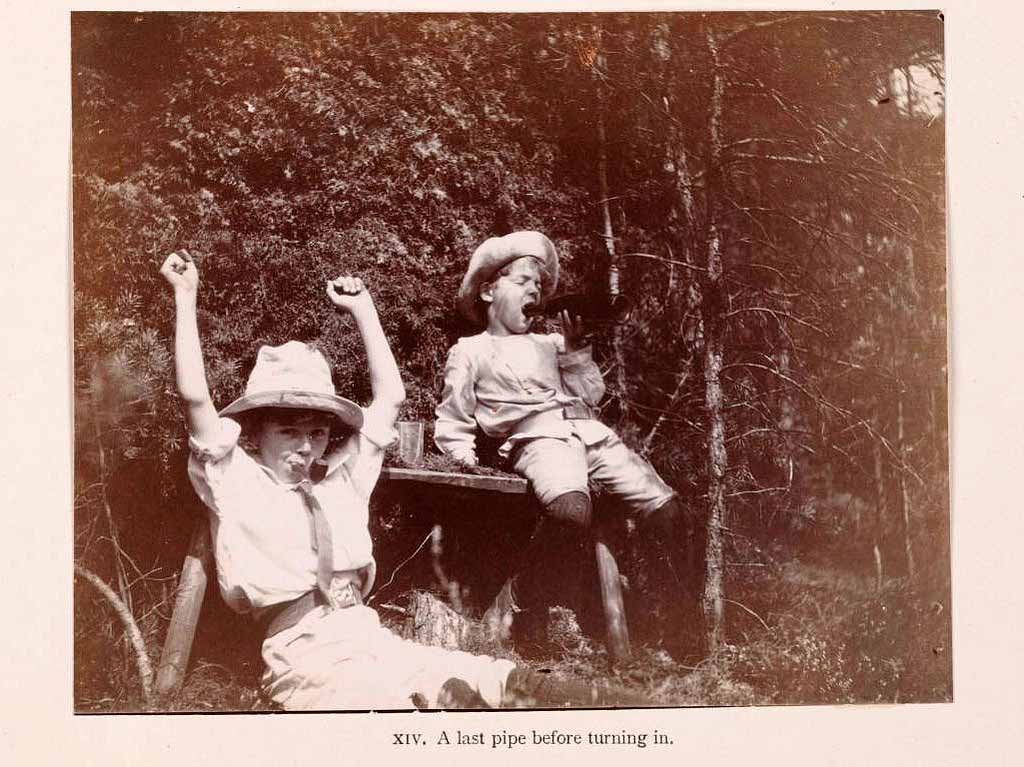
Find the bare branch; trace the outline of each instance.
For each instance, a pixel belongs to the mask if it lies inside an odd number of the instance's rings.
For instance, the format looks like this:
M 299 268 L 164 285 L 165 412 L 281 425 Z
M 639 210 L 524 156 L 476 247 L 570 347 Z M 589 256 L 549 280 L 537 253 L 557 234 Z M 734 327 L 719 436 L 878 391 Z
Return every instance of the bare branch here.
M 121 622 L 133 648 L 137 667 L 139 673 L 144 699 L 148 705 L 152 699 L 152 668 L 144 640 L 136 622 L 125 602 L 98 576 L 90 570 L 75 562 L 74 572 L 82 577 L 101 593 L 100 594 L 110 603 Z
M 733 363 L 723 366 L 722 372 L 732 368 L 740 367 L 758 369 L 768 372 L 787 382 L 800 392 L 813 401 L 831 410 L 844 417 L 851 417 L 853 413 L 830 402 L 822 396 L 813 394 L 800 384 L 790 377 L 771 367 L 755 363 L 742 362 L 740 363 Z
M 734 605 L 740 608 L 758 620 L 767 632 L 771 630 L 764 620 L 755 612 L 741 603 L 727 598 L 723 597 L 723 601 Z
M 791 15 L 776 17 L 766 21 L 754 22 L 721 35 L 718 39 L 723 46 L 731 44 L 737 37 L 767 28 L 797 21 L 803 21 L 812 20 L 816 22 L 821 22 L 825 21 L 842 24 L 850 24 L 853 20 L 845 17 L 827 16 L 816 13 L 810 16 L 804 13 L 796 13 Z
M 707 272 L 706 268 L 701 267 L 682 261 L 652 254 L 636 252 L 634 253 L 628 253 L 620 254 L 619 258 L 633 257 L 638 258 L 644 258 L 658 261 L 676 266 L 680 266 L 694 271 Z
M 791 488 L 788 486 L 775 486 L 777 487 L 760 488 L 762 489 L 737 491 L 727 494 L 727 497 L 736 497 L 740 496 L 762 494 L 776 492 L 789 492 Z
M 684 386 L 689 378 L 690 370 L 685 370 L 679 374 L 676 386 L 669 399 L 669 403 L 664 412 L 661 413 L 642 443 L 643 451 L 646 455 L 649 452 L 656 435 L 666 420 L 671 410 L 675 405 L 677 399 Z M 690 363 L 692 366 L 692 357 Z
M 778 321 L 783 317 L 791 320 L 820 334 L 826 338 L 830 337 L 829 333 L 807 321 L 786 312 L 766 307 L 746 307 L 734 310 L 723 315 L 723 320 L 739 314 L 749 312 L 757 312 L 766 313 L 772 316 Z
M 433 529 L 427 533 L 423 540 L 414 551 L 393 570 L 391 576 L 387 582 L 381 586 L 375 589 L 373 594 L 368 597 L 367 604 L 373 601 L 379 593 L 386 589 L 394 580 L 399 570 L 415 557 L 423 548 L 426 544 L 432 540 L 433 534 Z
M 789 163 L 794 163 L 806 165 L 825 165 L 829 164 L 821 157 L 799 157 L 787 155 L 763 155 L 737 152 L 731 154 L 729 158 L 769 161 Z
M 732 436 L 726 440 L 730 443 L 756 434 L 763 433 L 788 434 L 798 434 L 809 435 L 813 433 L 811 431 L 799 429 L 785 429 L 777 427 L 763 427 L 750 429 L 741 434 Z

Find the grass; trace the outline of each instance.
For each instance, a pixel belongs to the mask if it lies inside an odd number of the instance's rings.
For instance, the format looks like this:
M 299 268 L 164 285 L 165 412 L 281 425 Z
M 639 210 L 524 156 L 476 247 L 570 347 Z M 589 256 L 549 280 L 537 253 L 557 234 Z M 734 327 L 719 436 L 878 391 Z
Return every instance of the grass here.
M 774 560 L 769 552 L 760 551 L 762 566 L 732 571 L 727 585 L 725 642 L 691 668 L 675 662 L 649 638 L 634 634 L 634 658 L 628 663 L 612 667 L 601 637 L 585 633 L 572 610 L 554 607 L 550 613 L 546 641 L 527 658 L 487 642 L 478 626 L 463 641 L 462 649 L 507 657 L 556 674 L 618 685 L 642 697 L 650 706 L 711 706 L 928 702 L 952 701 L 952 672 L 948 561 L 936 555 L 914 577 L 887 577 L 880 588 L 850 541 L 841 537 L 802 548 L 805 557 Z M 260 711 L 274 708 L 258 694 L 259 660 L 255 643 L 213 662 L 198 649 L 182 688 L 176 695 L 146 705 L 119 625 L 100 601 L 76 590 L 75 649 L 75 706 L 81 712 L 144 711 Z M 155 667 L 166 619 L 159 610 L 151 610 L 141 627 Z M 945 538 L 923 527 L 917 551 L 946 552 Z M 382 620 L 401 633 L 403 617 L 393 609 L 380 609 Z M 398 608 L 412 597 L 407 594 L 387 600 Z M 627 591 L 627 601 L 643 600 L 641 595 Z

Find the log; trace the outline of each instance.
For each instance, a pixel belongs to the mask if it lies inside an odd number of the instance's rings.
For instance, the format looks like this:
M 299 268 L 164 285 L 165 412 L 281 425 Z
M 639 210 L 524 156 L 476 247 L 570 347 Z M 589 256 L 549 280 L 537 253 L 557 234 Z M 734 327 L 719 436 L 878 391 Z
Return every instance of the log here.
M 466 648 L 474 636 L 474 628 L 470 622 L 432 594 L 417 590 L 410 597 L 407 609 L 408 613 L 402 630 L 403 637 L 421 644 L 456 650 Z
M 198 521 L 192 535 L 179 579 L 176 598 L 157 673 L 156 684 L 156 694 L 166 694 L 174 692 L 180 688 L 189 659 L 196 629 L 205 595 L 212 558 L 209 525 L 205 518 Z

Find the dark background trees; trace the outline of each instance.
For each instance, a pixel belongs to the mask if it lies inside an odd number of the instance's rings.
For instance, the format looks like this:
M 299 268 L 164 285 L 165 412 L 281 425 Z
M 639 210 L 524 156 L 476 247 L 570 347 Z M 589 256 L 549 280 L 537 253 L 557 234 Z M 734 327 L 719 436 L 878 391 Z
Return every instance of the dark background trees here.
M 628 323 L 598 332 L 595 349 L 610 387 L 603 414 L 706 517 L 709 529 L 707 611 L 721 665 L 773 700 L 949 695 L 948 654 L 913 679 L 873 676 L 853 661 L 842 667 L 843 684 L 787 685 L 778 655 L 758 655 L 758 637 L 796 644 L 807 668 L 818 650 L 794 616 L 805 594 L 837 606 L 840 574 L 869 579 L 874 590 L 844 597 L 864 609 L 835 617 L 853 633 L 821 650 L 826 656 L 913 665 L 919 639 L 929 660 L 948 633 L 948 590 L 942 25 L 932 13 L 642 14 L 587 15 L 89 14 L 73 16 L 72 38 L 76 424 L 76 558 L 114 584 L 154 634 L 197 508 L 183 471 L 184 426 L 172 393 L 170 338 L 173 306 L 155 271 L 164 253 L 183 245 L 197 255 L 203 279 L 201 325 L 215 402 L 237 396 L 259 345 L 295 338 L 317 342 L 333 362 L 337 388 L 363 400 L 368 393 L 356 336 L 322 301 L 322 280 L 344 270 L 361 274 L 372 286 L 410 394 L 406 417 L 430 420 L 447 347 L 468 329 L 451 308 L 470 251 L 485 237 L 520 228 L 542 228 L 560 247 L 567 288 L 615 286 L 635 302 Z M 890 599 L 906 613 L 873 646 L 867 636 Z M 406 555 L 381 528 L 377 551 L 386 562 Z M 85 649 L 95 632 L 80 598 L 78 638 Z M 101 681 L 82 677 L 80 700 Z

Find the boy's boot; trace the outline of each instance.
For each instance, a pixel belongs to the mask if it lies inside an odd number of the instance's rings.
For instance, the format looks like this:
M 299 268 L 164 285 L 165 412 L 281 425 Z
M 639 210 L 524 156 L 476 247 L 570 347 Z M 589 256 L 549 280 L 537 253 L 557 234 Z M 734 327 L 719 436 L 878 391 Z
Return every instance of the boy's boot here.
M 642 522 L 640 530 L 650 565 L 648 580 L 653 609 L 649 611 L 650 618 L 657 623 L 651 631 L 677 661 L 691 664 L 701 661 L 705 652 L 705 628 L 702 602 L 705 574 L 706 525 L 700 517 L 684 508 L 676 497 L 649 514 Z
M 591 556 L 589 527 L 591 519 L 590 499 L 585 493 L 574 492 L 562 495 L 546 506 L 543 515 L 521 557 L 519 570 L 504 584 L 494 602 L 484 615 L 485 630 L 490 638 L 501 643 L 511 638 L 513 623 L 517 635 L 524 638 L 544 641 L 547 627 L 548 607 L 564 596 L 565 589 L 579 572 L 583 556 Z
M 460 709 L 487 709 L 491 708 L 477 691 L 470 686 L 465 680 L 457 677 L 452 677 L 445 682 L 439 691 L 434 708 L 451 710 Z
M 537 672 L 523 666 L 517 666 L 510 673 L 506 681 L 502 705 L 510 707 L 564 708 L 569 707 L 637 707 L 650 705 L 648 697 L 604 682 L 569 679 L 555 676 L 549 672 Z

